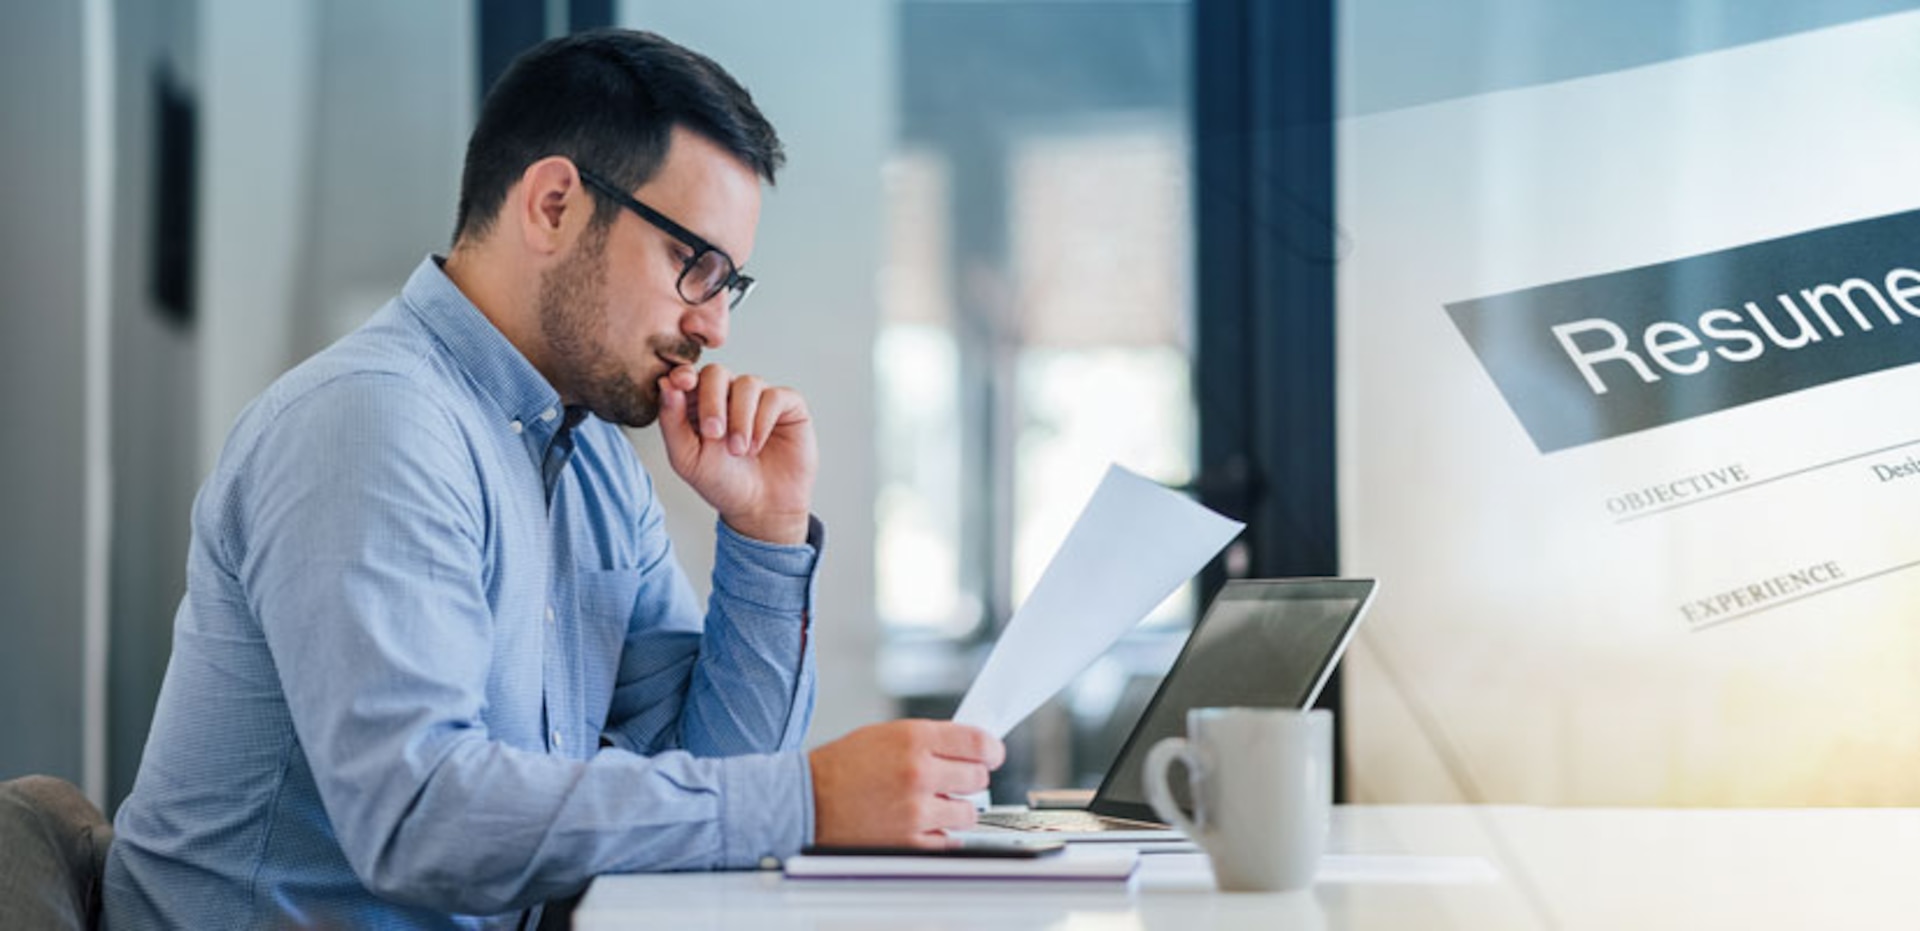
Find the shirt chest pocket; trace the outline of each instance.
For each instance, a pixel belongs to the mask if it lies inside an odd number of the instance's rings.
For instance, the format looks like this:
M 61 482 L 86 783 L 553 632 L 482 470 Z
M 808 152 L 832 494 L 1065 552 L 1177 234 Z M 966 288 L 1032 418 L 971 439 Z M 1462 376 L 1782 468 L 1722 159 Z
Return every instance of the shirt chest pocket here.
M 578 662 L 584 694 L 582 709 L 588 726 L 597 731 L 604 727 L 621 659 L 625 638 L 635 611 L 643 573 L 641 569 L 576 571 L 576 609 L 575 613 L 580 651 Z

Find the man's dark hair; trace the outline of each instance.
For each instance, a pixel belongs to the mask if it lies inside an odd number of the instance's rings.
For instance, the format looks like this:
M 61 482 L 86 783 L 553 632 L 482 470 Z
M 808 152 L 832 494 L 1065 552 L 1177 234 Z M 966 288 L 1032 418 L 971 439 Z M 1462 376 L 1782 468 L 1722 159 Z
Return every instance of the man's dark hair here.
M 771 185 L 785 157 L 777 135 L 744 88 L 714 61 L 649 32 L 617 29 L 600 29 L 548 40 L 520 55 L 489 91 L 467 149 L 453 241 L 487 233 L 510 188 L 534 161 L 562 155 L 629 191 L 640 187 L 657 171 L 668 149 L 671 127 L 678 125 L 702 135 L 737 157 Z M 597 198 L 593 225 L 609 224 L 620 208 Z

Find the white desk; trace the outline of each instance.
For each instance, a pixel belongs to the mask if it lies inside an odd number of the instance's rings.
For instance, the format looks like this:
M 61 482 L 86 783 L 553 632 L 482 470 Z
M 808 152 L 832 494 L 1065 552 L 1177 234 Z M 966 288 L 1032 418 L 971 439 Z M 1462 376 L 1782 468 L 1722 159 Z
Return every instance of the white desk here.
M 1345 864 L 1307 894 L 1218 894 L 1198 855 L 1146 855 L 1131 883 L 1024 884 L 1016 882 L 784 881 L 777 872 L 608 876 L 597 880 L 574 916 L 576 927 L 590 931 L 632 928 L 769 929 L 925 929 L 1058 929 L 1062 931 L 1201 931 L 1205 929 L 1373 929 L 1920 928 L 1920 811 L 1907 809 L 1719 810 L 1547 809 L 1504 807 L 1341 807 L 1335 816 L 1331 867 Z

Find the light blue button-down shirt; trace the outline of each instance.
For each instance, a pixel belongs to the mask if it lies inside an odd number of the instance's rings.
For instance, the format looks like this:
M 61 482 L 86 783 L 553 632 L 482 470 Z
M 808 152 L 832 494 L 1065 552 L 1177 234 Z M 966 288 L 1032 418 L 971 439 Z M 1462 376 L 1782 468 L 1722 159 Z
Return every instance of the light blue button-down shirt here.
M 176 616 L 173 653 L 134 790 L 118 813 L 105 888 L 111 927 L 512 927 L 537 902 L 572 894 L 600 872 L 745 867 L 795 851 L 812 838 L 812 789 L 801 745 L 816 687 L 807 629 L 821 530 L 816 520 L 807 545 L 771 546 L 719 529 L 711 598 L 704 615 L 672 551 L 650 479 L 617 427 L 563 408 L 556 392 L 429 259 L 369 324 L 285 375 L 243 413 L 194 507 L 187 593 Z

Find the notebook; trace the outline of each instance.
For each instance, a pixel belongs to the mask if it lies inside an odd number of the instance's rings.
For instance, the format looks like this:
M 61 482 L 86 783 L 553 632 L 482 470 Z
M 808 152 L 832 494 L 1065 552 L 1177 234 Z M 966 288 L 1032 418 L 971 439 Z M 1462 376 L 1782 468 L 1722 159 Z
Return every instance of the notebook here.
M 787 858 L 782 867 L 788 879 L 1001 879 L 1040 880 L 1127 880 L 1137 864 L 1137 850 L 1121 847 L 1073 848 L 1051 855 L 1034 858 L 1019 858 L 885 855 L 877 856 L 801 854 Z

